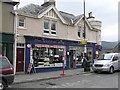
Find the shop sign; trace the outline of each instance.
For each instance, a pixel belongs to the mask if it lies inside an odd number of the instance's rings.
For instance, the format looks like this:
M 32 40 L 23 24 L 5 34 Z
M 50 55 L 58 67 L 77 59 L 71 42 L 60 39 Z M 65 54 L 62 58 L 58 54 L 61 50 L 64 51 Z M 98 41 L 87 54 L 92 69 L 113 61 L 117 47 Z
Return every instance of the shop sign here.
M 50 48 L 62 48 L 60 49 L 65 48 L 64 46 L 60 46 L 52 45 L 54 46 L 42 44 L 36 44 L 35 47 L 39 47 L 39 48 L 43 47 Z
M 80 44 L 86 45 L 87 44 L 87 40 L 83 40 L 83 42 L 82 40 Z

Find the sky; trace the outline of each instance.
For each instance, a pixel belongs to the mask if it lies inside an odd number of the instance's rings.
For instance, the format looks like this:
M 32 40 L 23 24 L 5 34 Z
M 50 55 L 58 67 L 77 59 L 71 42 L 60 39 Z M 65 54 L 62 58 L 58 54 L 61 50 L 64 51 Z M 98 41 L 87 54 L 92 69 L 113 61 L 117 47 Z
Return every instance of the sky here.
M 118 41 L 118 3 L 120 0 L 85 0 L 86 3 L 86 15 L 87 17 L 89 12 L 93 12 L 93 16 L 95 16 L 95 19 L 102 21 L 101 36 L 101 40 L 104 41 L 109 41 L 113 42 L 114 41 Z M 77 15 L 83 14 L 83 2 L 84 0 L 56 0 L 56 8 L 60 11 L 64 11 L 72 14 Z M 19 7 L 22 7 L 28 4 L 32 3 L 40 5 L 44 3 L 44 0 L 20 0 L 20 4 Z

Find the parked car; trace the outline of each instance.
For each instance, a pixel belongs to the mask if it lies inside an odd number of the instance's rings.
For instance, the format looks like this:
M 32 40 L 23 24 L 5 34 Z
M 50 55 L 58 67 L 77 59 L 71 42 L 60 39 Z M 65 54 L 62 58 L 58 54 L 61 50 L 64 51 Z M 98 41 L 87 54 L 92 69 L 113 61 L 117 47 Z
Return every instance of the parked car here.
M 107 54 L 100 55 L 98 59 L 94 60 L 94 62 L 92 66 L 93 71 L 95 72 L 102 71 L 106 71 L 110 73 L 112 73 L 116 70 L 120 70 L 120 53 L 105 53 Z
M 14 72 L 13 67 L 9 61 L 7 57 L 0 55 L 0 90 L 4 89 L 4 88 L 8 87 L 8 85 L 12 84 L 14 80 Z

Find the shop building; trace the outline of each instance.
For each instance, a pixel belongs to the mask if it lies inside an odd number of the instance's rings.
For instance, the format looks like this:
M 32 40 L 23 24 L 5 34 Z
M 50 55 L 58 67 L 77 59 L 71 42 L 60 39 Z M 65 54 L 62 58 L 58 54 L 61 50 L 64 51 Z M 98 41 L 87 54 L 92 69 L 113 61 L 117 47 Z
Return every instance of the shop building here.
M 75 15 L 60 11 L 59 12 L 56 8 L 55 0 L 51 0 L 47 1 L 45 0 L 43 4 L 40 6 L 41 5 L 30 4 L 23 7 L 12 13 L 17 12 L 18 14 L 17 19 L 18 17 L 18 23 L 17 34 L 18 32 L 17 41 L 17 58 L 16 62 L 18 62 L 18 65 L 16 65 L 17 71 L 18 72 L 22 71 L 27 72 L 28 67 L 29 63 L 33 63 L 35 68 L 37 72 L 50 71 L 57 70 L 61 70 L 62 65 L 63 61 L 66 69 L 75 68 L 77 68 L 81 66 L 81 61 L 82 55 L 84 51 L 84 47 L 85 46 L 80 43 L 84 38 L 83 39 L 84 22 L 83 17 L 84 19 L 84 15 L 80 15 L 76 16 Z M 91 57 L 92 61 L 95 57 L 95 45 L 98 44 L 100 45 L 101 35 L 101 21 L 95 20 L 95 17 L 92 16 L 92 13 L 89 13 L 89 16 L 85 18 L 86 33 L 87 47 L 87 51 Z M 23 68 L 22 69 L 22 70 L 19 69 Z
M 1 1 L 0 2 L 0 54 L 4 55 L 2 56 L 7 56 L 11 63 L 13 64 L 14 63 L 13 59 L 14 61 L 14 53 L 13 55 L 14 51 L 14 47 L 13 49 L 14 45 L 14 14 L 11 13 L 14 7 L 18 2 L 13 1 L 9 0 L 3 0 Z

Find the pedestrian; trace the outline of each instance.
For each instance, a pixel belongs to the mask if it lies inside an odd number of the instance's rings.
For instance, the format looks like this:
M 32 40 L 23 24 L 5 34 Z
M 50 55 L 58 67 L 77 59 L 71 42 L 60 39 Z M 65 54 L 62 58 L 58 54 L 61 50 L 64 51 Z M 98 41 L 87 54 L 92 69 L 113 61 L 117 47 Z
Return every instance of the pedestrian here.
M 87 70 L 87 61 L 86 57 L 83 57 L 83 64 L 84 72 L 88 71 Z
M 89 57 L 87 55 L 86 60 L 86 65 L 87 71 L 90 71 L 90 64 L 91 62 Z

